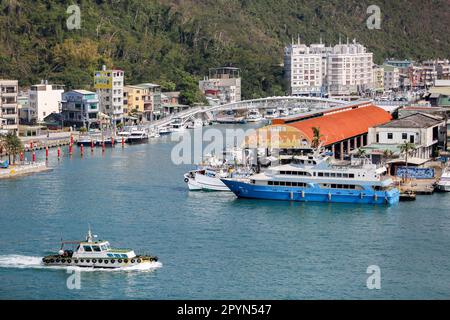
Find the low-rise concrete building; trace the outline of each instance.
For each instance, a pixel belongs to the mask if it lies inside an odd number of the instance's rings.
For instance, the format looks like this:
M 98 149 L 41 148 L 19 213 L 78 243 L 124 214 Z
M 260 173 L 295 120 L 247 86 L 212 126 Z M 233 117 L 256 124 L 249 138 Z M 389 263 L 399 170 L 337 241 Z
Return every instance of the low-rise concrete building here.
M 161 116 L 162 112 L 161 99 L 161 86 L 156 84 L 148 83 L 144 83 L 142 84 L 126 86 L 124 88 L 124 97 L 123 101 L 124 105 L 124 114 L 125 112 L 129 117 L 130 113 L 135 113 L 138 117 L 140 121 L 144 120 L 151 121 Z
M 240 69 L 236 68 L 226 67 L 221 68 L 215 68 L 209 70 L 209 77 L 205 77 L 204 80 L 199 81 L 199 88 L 202 93 L 207 97 L 215 98 L 219 99 L 220 104 L 225 104 L 230 103 L 237 102 L 241 101 L 241 84 Z
M 368 146 L 363 148 L 371 155 L 374 162 L 381 161 L 385 150 L 391 150 L 393 157 L 401 157 L 400 146 L 406 142 L 414 144 L 415 148 L 409 156 L 411 164 L 419 165 L 428 161 L 437 154 L 437 150 L 445 150 L 447 131 L 446 120 L 440 116 L 422 113 L 416 113 L 411 115 L 391 121 L 387 123 L 369 128 L 368 135 Z
M 98 120 L 99 108 L 99 100 L 97 94 L 93 92 L 84 90 L 72 90 L 74 91 L 65 92 L 62 97 L 62 113 L 64 125 L 72 125 L 78 127 L 83 127 L 90 128 L 94 123 L 96 124 Z
M 0 79 L 0 133 L 6 133 L 11 132 L 17 134 L 18 130 L 19 121 L 17 100 L 18 94 L 18 80 L 4 80 Z
M 387 92 L 387 90 L 392 90 L 397 91 L 400 87 L 400 72 L 398 68 L 389 65 L 385 65 L 383 66 L 384 72 L 384 88 Z
M 64 92 L 64 86 L 60 85 L 50 84 L 46 81 L 42 81 L 41 84 L 34 85 L 30 87 L 29 93 L 29 102 L 26 123 L 36 123 L 43 122 L 44 118 L 53 113 L 57 113 L 61 112 L 61 103 L 62 95 Z

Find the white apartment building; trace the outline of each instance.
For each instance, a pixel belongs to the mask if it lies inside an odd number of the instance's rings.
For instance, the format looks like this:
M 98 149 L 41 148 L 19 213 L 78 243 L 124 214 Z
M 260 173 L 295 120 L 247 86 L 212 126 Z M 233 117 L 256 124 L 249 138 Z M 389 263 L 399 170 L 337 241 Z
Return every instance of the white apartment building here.
M 18 110 L 17 100 L 18 92 L 18 80 L 4 80 L 0 79 L 0 134 L 5 134 L 9 132 L 18 133 L 18 127 L 19 123 Z
M 321 43 L 308 46 L 301 43 L 293 44 L 285 49 L 285 76 L 288 82 L 291 95 L 307 95 L 316 96 L 326 94 L 339 96 L 346 95 L 357 94 L 369 89 L 373 89 L 373 54 L 367 51 L 365 47 L 354 40 L 353 43 L 339 44 L 332 47 L 327 47 Z
M 218 101 L 219 104 L 226 104 L 241 101 L 241 84 L 240 69 L 229 67 L 223 67 L 221 68 L 213 68 L 209 70 L 209 77 L 205 77 L 203 80 L 199 81 L 199 90 L 208 98 Z
M 383 66 L 384 72 L 384 86 L 385 90 L 398 90 L 400 87 L 400 70 L 397 68 L 389 65 L 385 65 Z
M 123 106 L 124 74 L 124 70 L 115 69 L 107 70 L 105 65 L 103 66 L 101 71 L 96 71 L 94 77 L 94 86 L 97 92 L 101 112 L 109 116 L 113 125 L 123 122 Z
M 26 112 L 27 117 L 26 122 L 40 122 L 44 121 L 44 118 L 53 113 L 59 113 L 61 110 L 61 105 L 62 95 L 64 92 L 64 86 L 60 85 L 54 85 L 50 84 L 46 81 L 42 81 L 41 84 L 34 85 L 30 87 L 29 93 L 29 97 L 28 112 Z M 24 113 L 24 110 L 21 111 Z

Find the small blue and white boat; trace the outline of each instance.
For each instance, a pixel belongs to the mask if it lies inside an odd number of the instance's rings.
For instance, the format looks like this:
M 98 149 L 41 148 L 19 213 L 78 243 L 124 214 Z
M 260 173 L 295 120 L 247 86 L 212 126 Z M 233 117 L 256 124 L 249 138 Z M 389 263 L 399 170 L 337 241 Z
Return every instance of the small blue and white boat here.
M 385 175 L 386 167 L 380 167 L 370 163 L 369 159 L 353 159 L 350 165 L 343 165 L 333 164 L 331 158 L 327 155 L 294 157 L 294 161 L 290 164 L 271 167 L 265 172 L 252 175 L 248 178 L 221 179 L 226 186 L 238 197 L 242 198 L 265 199 L 310 202 L 333 202 L 363 204 L 386 204 L 390 205 L 398 203 L 400 194 L 399 190 L 394 187 L 393 180 Z

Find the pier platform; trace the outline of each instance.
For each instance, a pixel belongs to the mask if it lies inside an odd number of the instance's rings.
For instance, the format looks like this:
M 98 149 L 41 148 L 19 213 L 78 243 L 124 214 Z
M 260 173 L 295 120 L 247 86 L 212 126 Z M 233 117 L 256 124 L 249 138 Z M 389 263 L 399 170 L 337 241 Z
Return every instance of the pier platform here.
M 0 179 L 5 179 L 17 177 L 41 172 L 50 171 L 51 169 L 47 167 L 46 163 L 44 162 L 38 162 L 34 163 L 27 163 L 16 165 L 12 165 L 10 166 L 6 169 L 0 169 Z

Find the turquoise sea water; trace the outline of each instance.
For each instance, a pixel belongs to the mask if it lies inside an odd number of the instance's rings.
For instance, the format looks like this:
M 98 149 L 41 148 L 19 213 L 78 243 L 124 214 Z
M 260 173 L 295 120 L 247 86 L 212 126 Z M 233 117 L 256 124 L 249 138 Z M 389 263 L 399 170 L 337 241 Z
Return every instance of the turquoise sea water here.
M 169 158 L 174 143 L 166 137 L 153 140 L 149 144 L 110 149 L 103 156 L 98 148 L 92 156 L 88 148 L 83 160 L 76 151 L 72 159 L 65 157 L 58 163 L 55 150 L 51 151 L 50 172 L 0 182 L 0 299 L 313 299 L 450 298 L 450 193 L 419 197 L 416 202 L 402 203 L 394 207 L 336 204 L 298 203 L 268 201 L 238 200 L 230 193 L 211 193 L 188 192 L 182 176 L 191 166 L 175 166 Z M 159 256 L 162 266 L 146 271 L 109 271 L 81 272 L 81 289 L 69 290 L 65 282 L 70 275 L 64 270 L 48 270 L 36 265 L 40 257 L 58 250 L 60 238 L 75 240 L 85 237 L 88 222 L 99 237 L 109 240 L 113 246 L 126 247 Z M 378 265 L 381 270 L 381 290 L 369 290 L 366 286 L 368 265 Z

